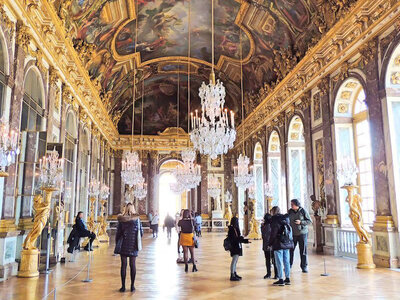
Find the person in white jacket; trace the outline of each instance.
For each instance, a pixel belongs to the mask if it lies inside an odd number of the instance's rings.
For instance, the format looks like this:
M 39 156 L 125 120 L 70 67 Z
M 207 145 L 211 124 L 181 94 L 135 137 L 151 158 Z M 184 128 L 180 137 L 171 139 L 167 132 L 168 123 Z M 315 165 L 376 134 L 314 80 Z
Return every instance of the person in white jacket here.
M 159 214 L 158 216 L 157 210 L 152 217 L 151 222 L 151 226 L 153 233 L 153 238 L 157 238 L 158 236 L 159 219 Z

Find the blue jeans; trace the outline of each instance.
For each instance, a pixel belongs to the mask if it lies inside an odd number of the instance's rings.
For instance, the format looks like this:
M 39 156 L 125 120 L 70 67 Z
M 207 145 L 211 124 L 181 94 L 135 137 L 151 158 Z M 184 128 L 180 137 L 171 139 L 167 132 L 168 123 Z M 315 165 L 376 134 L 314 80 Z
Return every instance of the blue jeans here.
M 277 269 L 277 275 L 279 279 L 283 279 L 283 270 L 285 273 L 286 278 L 290 278 L 290 253 L 289 249 L 284 249 L 286 250 L 274 250 L 275 261 Z

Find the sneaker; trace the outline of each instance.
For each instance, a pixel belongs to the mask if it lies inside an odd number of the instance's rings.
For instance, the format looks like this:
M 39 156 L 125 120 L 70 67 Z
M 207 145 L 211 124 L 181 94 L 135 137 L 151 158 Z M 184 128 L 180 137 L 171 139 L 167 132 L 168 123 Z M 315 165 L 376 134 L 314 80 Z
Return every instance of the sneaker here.
M 273 285 L 278 286 L 285 286 L 285 284 L 283 280 L 284 279 L 279 279 L 279 280 L 273 283 Z
M 242 277 L 240 276 L 235 272 L 234 275 L 236 277 L 240 280 L 242 280 Z
M 233 275 L 235 274 L 231 274 L 230 281 L 240 281 L 240 279 L 235 276 Z
M 284 280 L 284 284 L 287 285 L 291 285 L 290 279 L 288 278 L 287 278 Z
M 264 279 L 266 279 L 271 278 L 271 274 L 266 274 L 264 277 Z
M 304 273 L 308 273 L 308 269 L 307 268 L 303 268 L 305 269 L 302 269 L 303 274 Z

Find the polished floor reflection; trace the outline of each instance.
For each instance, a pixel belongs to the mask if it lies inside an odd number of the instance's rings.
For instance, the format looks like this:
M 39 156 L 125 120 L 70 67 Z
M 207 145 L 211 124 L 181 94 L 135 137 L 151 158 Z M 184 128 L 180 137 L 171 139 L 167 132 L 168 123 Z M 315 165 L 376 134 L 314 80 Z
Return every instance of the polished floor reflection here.
M 228 281 L 230 257 L 223 249 L 222 242 L 225 235 L 221 233 L 206 233 L 200 242 L 200 248 L 196 250 L 199 272 L 186 274 L 182 265 L 176 265 L 176 233 L 170 243 L 162 233 L 156 241 L 148 233 L 144 238 L 144 248 L 137 261 L 136 293 L 119 293 L 120 281 L 119 272 L 120 258 L 112 255 L 113 245 L 95 250 L 91 272 L 92 283 L 82 283 L 86 276 L 85 270 L 68 284 L 61 286 L 84 267 L 88 259 L 87 252 L 78 253 L 75 262 L 69 262 L 64 265 L 59 264 L 47 278 L 43 275 L 35 279 L 13 278 L 0 284 L 0 300 L 41 299 L 57 286 L 56 299 L 63 299 L 159 299 L 297 299 L 370 299 L 374 298 L 385 299 L 397 299 L 400 293 L 400 273 L 389 269 L 359 270 L 355 268 L 356 261 L 326 256 L 329 277 L 320 277 L 323 270 L 323 256 L 310 255 L 310 273 L 302 274 L 297 261 L 292 274 L 292 286 L 274 287 L 271 280 L 263 280 L 265 271 L 263 254 L 261 250 L 261 240 L 245 246 L 244 256 L 239 259 L 238 272 L 244 279 L 240 282 L 232 282 Z M 52 293 L 47 299 L 55 299 Z M 127 287 L 130 279 L 127 275 Z

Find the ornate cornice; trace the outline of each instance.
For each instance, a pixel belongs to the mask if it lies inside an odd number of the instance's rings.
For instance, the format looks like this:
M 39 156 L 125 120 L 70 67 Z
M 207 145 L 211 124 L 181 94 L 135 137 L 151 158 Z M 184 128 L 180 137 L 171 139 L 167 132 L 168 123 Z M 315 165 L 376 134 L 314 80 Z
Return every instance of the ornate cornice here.
M 23 24 L 20 20 L 17 25 L 17 30 L 16 41 L 27 53 L 30 40 L 32 38 L 48 60 L 54 63 L 54 67 L 58 70 L 60 78 L 69 85 L 71 94 L 73 95 L 76 102 L 85 109 L 90 117 L 110 144 L 114 148 L 119 135 L 116 127 L 109 116 L 107 111 L 102 102 L 97 89 L 91 81 L 87 71 L 82 63 L 82 59 L 86 59 L 86 56 L 91 49 L 87 45 L 81 44 L 75 44 L 80 53 L 75 50 L 73 41 L 65 30 L 62 21 L 58 16 L 50 0 L 2 0 L 11 11 L 17 19 L 24 20 Z M 71 1 L 63 1 L 67 4 Z
M 284 78 L 273 88 L 267 86 L 269 93 L 260 103 L 255 110 L 251 112 L 237 129 L 237 137 L 235 147 L 241 147 L 242 131 L 246 132 L 245 138 L 249 138 L 262 126 L 268 126 L 271 122 L 278 126 L 277 115 L 284 111 L 293 103 L 298 103 L 304 92 L 318 86 L 324 90 L 330 87 L 319 79 L 329 77 L 334 70 L 341 68 L 341 75 L 346 76 L 350 67 L 347 62 L 351 58 L 361 54 L 364 64 L 370 61 L 374 56 L 371 52 L 376 50 L 376 43 L 374 37 L 385 31 L 394 24 L 400 15 L 400 2 L 383 0 L 366 0 L 357 2 L 351 10 L 334 25 L 291 71 L 288 75 Z

